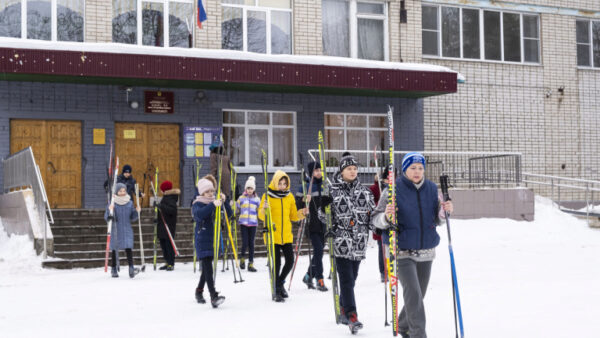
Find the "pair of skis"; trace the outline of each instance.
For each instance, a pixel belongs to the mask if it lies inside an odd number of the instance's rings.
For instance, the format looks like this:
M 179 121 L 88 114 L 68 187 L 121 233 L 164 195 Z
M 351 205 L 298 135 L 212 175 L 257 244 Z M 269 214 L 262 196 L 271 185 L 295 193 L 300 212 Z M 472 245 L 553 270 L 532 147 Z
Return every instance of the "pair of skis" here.
M 261 162 L 264 179 L 264 184 L 265 198 L 264 202 L 267 206 L 265 213 L 265 217 L 263 233 L 263 238 L 267 246 L 269 275 L 270 286 L 271 290 L 272 300 L 276 299 L 276 284 L 275 250 L 273 234 L 275 225 L 272 222 L 270 207 L 268 201 L 268 187 L 269 183 L 268 178 L 268 162 L 267 155 L 264 149 L 261 149 L 262 153 L 261 158 Z
M 195 222 L 192 217 L 192 220 L 194 223 L 193 227 L 194 231 L 194 233 L 192 237 L 193 259 L 193 272 L 196 273 L 196 267 L 197 257 L 195 243 L 196 226 Z M 199 174 L 200 176 L 200 169 L 202 168 L 202 164 L 200 163 L 198 159 L 196 159 L 196 163 L 194 175 L 194 190 L 197 190 L 196 185 L 197 187 L 197 184 L 200 179 Z
M 112 226 L 114 219 L 114 196 L 116 192 L 116 183 L 118 174 L 119 166 L 119 158 L 116 156 L 114 174 L 112 178 L 112 184 L 110 187 L 110 202 L 109 215 L 107 225 L 107 239 L 105 253 L 105 262 L 104 271 L 107 272 L 108 270 L 108 261 L 110 249 Z M 109 173 L 113 172 L 112 171 L 112 141 L 111 144 L 111 157 L 109 167 Z

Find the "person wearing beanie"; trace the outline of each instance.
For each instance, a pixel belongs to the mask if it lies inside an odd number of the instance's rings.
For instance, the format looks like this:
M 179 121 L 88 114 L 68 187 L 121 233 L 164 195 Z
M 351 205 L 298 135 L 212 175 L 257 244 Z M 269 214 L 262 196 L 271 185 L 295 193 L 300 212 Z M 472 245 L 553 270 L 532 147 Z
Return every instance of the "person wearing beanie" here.
M 306 209 L 308 216 L 308 230 L 307 235 L 311 242 L 313 250 L 313 255 L 306 273 L 302 279 L 309 289 L 315 289 L 315 286 L 312 281 L 316 279 L 316 289 L 320 291 L 324 292 L 328 290 L 324 283 L 323 270 L 323 263 L 322 263 L 325 240 L 326 225 L 318 216 L 319 213 L 324 213 L 324 208 L 331 203 L 331 198 L 322 194 L 322 185 L 323 177 L 320 162 L 309 162 L 307 166 L 307 171 L 308 177 L 304 177 L 306 184 L 306 200 L 303 200 L 303 190 L 300 186 L 297 193 L 297 204 L 299 208 Z
M 433 261 L 435 257 L 435 247 L 439 244 L 440 238 L 436 230 L 436 226 L 441 224 L 441 217 L 445 217 L 442 210 L 451 213 L 453 209 L 452 201 L 442 202 L 438 194 L 437 185 L 425 177 L 426 160 L 422 154 L 415 152 L 406 154 L 402 161 L 402 176 L 396 180 L 395 194 L 395 211 L 393 205 L 388 204 L 388 198 L 381 198 L 373 216 L 373 224 L 385 232 L 389 229 L 397 231 L 397 250 L 396 254 L 398 279 L 403 289 L 404 305 L 398 317 L 398 329 L 402 337 L 426 337 L 426 319 L 423 299 L 426 293 Z M 395 224 L 390 223 L 393 215 L 396 220 Z M 387 194 L 387 188 L 381 195 Z
M 271 220 L 274 225 L 273 236 L 275 251 L 275 268 L 276 278 L 275 282 L 276 290 L 276 294 L 273 300 L 277 302 L 283 302 L 288 295 L 284 287 L 285 279 L 292 268 L 294 263 L 292 222 L 297 222 L 304 218 L 297 210 L 295 200 L 293 196 L 290 192 L 290 180 L 288 174 L 278 169 L 274 174 L 267 191 L 262 197 L 258 212 L 258 218 L 264 222 L 265 218 L 265 209 L 268 207 L 271 213 Z M 281 268 L 281 256 L 282 252 L 285 258 L 285 264 Z
M 122 172 L 117 178 L 117 183 L 122 183 L 126 185 L 126 190 L 132 201 L 134 200 L 135 194 L 135 187 L 136 181 L 134 177 L 133 179 L 132 172 L 132 167 L 128 164 L 127 164 L 123 166 L 123 168 Z M 144 195 L 140 190 L 140 198 L 144 198 Z
M 112 217 L 110 248 L 112 252 L 111 272 L 111 276 L 115 278 L 119 277 L 118 272 L 118 250 L 125 250 L 129 269 L 129 277 L 134 278 L 140 270 L 134 267 L 132 251 L 134 244 L 134 235 L 131 223 L 137 220 L 140 214 L 141 208 L 134 208 L 130 197 L 127 193 L 127 188 L 125 184 L 121 183 L 117 183 L 115 187 L 116 195 L 113 195 L 114 204 L 109 204 L 106 209 L 104 217 L 107 222 Z
M 360 183 L 358 177 L 358 163 L 352 155 L 346 155 L 339 162 L 339 172 L 334 175 L 331 190 L 333 220 L 332 228 L 325 236 L 333 238 L 333 251 L 338 274 L 340 290 L 340 307 L 341 313 L 340 322 L 348 325 L 352 333 L 355 333 L 364 326 L 358 319 L 358 315 L 355 297 L 354 289 L 361 261 L 365 258 L 368 238 L 371 225 L 371 213 L 374 209 L 375 205 L 371 191 Z
M 180 193 L 180 189 L 173 189 L 173 185 L 171 181 L 166 180 L 161 183 L 159 188 L 162 193 L 162 197 L 157 206 L 158 210 L 157 225 L 157 236 L 159 240 L 165 262 L 165 263 L 159 270 L 173 271 L 175 262 L 175 251 L 168 236 L 167 227 L 174 241 L 176 234 L 176 228 L 178 209 L 178 202 Z
M 215 196 L 216 190 L 215 185 L 211 179 L 204 177 L 197 182 L 197 196 L 192 205 L 192 213 L 195 223 L 194 234 L 196 254 L 201 263 L 202 271 L 199 282 L 195 290 L 195 297 L 198 303 L 204 304 L 206 301 L 203 295 L 203 291 L 205 284 L 208 287 L 212 305 L 214 309 L 224 302 L 225 298 L 216 291 L 213 276 L 213 259 L 215 259 L 213 249 L 213 239 L 215 228 L 215 216 L 216 208 L 223 205 L 230 216 L 233 213 L 225 202 L 226 196 L 223 194 L 217 198 Z
M 244 192 L 237 201 L 237 210 L 239 210 L 239 224 L 241 225 L 240 229 L 242 236 L 242 244 L 240 265 L 241 269 L 245 269 L 245 259 L 247 249 L 248 251 L 248 271 L 253 272 L 257 271 L 253 264 L 254 258 L 254 247 L 256 231 L 258 223 L 258 209 L 260 204 L 260 200 L 255 191 L 256 188 L 255 177 L 251 176 L 246 180 Z

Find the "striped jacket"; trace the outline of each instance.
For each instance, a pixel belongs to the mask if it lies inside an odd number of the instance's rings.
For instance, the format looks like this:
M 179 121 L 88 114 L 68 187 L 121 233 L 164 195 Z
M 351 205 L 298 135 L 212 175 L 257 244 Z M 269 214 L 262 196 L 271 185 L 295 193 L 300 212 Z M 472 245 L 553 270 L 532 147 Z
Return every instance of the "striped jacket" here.
M 258 224 L 257 211 L 260 204 L 260 198 L 258 198 L 256 194 L 249 196 L 245 193 L 240 196 L 237 202 L 237 207 L 239 211 L 240 209 L 239 224 L 247 226 L 257 226 Z

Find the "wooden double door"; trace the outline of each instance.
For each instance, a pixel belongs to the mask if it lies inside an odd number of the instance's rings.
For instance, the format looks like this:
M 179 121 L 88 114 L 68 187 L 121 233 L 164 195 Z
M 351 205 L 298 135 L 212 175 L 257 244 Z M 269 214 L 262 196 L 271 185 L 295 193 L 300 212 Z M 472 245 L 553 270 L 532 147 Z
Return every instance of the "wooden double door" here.
M 10 120 L 10 153 L 12 154 L 31 146 L 44 183 L 49 203 L 52 208 L 81 208 L 82 142 L 80 121 L 27 120 Z
M 129 164 L 132 168 L 132 174 L 145 194 L 141 201 L 142 207 L 148 207 L 151 195 L 150 180 L 154 181 L 155 168 L 158 168 L 158 185 L 165 180 L 171 181 L 174 188 L 180 188 L 180 133 L 179 126 L 174 124 L 130 123 L 115 123 L 115 153 L 119 158 L 120 173 L 125 164 Z

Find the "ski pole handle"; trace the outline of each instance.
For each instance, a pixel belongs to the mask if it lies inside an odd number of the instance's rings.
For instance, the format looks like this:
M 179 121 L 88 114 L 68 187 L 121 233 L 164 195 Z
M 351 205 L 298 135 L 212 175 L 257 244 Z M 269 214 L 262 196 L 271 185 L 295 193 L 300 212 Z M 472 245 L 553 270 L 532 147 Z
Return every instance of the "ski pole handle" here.
M 450 199 L 448 191 L 448 176 L 446 175 L 441 175 L 440 178 L 440 184 L 443 196 L 444 203 L 445 202 L 450 200 Z

